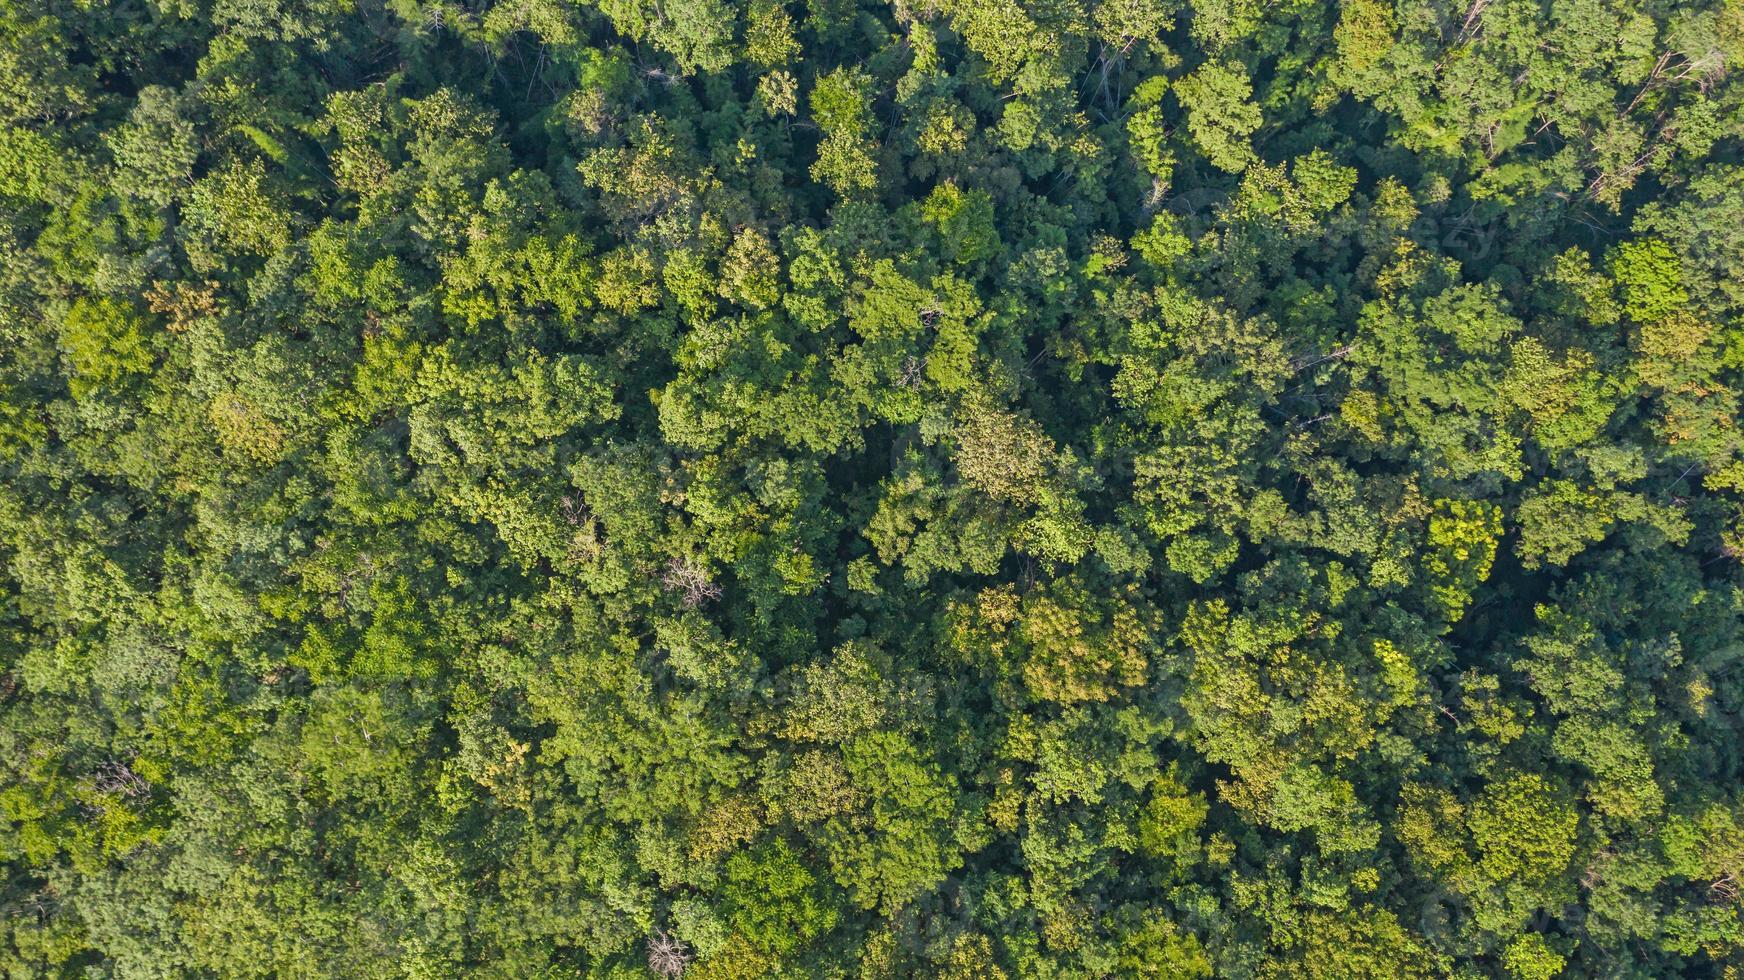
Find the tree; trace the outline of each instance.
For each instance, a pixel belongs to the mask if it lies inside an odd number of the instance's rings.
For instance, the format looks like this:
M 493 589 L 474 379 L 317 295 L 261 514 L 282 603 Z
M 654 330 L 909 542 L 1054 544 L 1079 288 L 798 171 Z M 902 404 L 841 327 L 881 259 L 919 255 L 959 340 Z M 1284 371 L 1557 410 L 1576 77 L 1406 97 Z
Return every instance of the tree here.
M 1252 90 L 1246 71 L 1236 63 L 1207 63 L 1175 84 L 1173 90 L 1187 114 L 1187 128 L 1194 145 L 1207 161 L 1219 169 L 1230 172 L 1241 172 L 1254 157 L 1248 140 L 1262 124 L 1261 110 L 1251 102 Z

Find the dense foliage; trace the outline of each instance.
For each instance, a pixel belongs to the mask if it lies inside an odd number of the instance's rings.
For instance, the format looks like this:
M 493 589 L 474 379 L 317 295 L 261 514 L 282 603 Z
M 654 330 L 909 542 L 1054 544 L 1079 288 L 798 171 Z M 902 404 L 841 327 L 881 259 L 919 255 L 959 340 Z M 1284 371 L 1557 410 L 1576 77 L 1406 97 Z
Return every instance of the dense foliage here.
M 7 977 L 1234 977 L 1738 977 L 1744 970 L 1744 159 L 1744 5 L 1737 0 L 500 0 L 0 0 L 0 930 Z

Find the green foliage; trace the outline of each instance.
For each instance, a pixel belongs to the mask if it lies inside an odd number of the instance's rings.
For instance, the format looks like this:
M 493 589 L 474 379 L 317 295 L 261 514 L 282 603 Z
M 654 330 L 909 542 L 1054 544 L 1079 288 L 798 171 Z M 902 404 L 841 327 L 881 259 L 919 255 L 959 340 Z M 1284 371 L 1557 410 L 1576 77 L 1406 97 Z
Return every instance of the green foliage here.
M 785 955 L 834 927 L 838 918 L 836 908 L 815 886 L 815 879 L 784 842 L 778 838 L 755 851 L 736 853 L 725 865 L 725 881 L 721 897 L 727 919 L 737 931 L 765 952 Z
M 151 370 L 154 360 L 147 338 L 148 325 L 145 318 L 127 304 L 108 298 L 91 299 L 79 298 L 69 306 L 61 319 L 58 342 L 68 367 L 67 387 L 73 397 L 82 399 L 107 389 L 114 389 Z
M 1196 147 L 1208 162 L 1222 170 L 1239 173 L 1255 157 L 1249 138 L 1263 123 L 1261 109 L 1250 101 L 1253 93 L 1248 76 L 1240 65 L 1232 63 L 1207 63 L 1175 85 L 1174 92 L 1187 113 L 1187 126 Z
M 1156 0 L 746 0 L 60 4 L 0 2 L 0 925 L 5 977 L 786 977 L 1099 978 L 1732 977 L 1744 969 L 1744 166 L 1744 8 L 1737 3 Z

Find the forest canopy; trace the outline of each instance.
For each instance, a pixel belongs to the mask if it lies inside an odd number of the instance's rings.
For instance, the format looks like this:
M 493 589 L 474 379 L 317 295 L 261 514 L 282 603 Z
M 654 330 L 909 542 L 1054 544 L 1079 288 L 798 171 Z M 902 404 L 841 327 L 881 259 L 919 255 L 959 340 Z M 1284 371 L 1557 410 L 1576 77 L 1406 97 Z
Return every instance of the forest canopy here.
M 8 978 L 1293 978 L 1744 978 L 1744 84 L 1744 1 L 1641 0 L 0 0 L 0 964 Z

